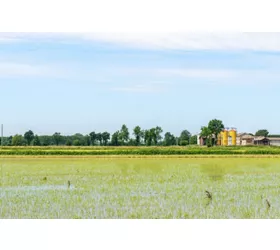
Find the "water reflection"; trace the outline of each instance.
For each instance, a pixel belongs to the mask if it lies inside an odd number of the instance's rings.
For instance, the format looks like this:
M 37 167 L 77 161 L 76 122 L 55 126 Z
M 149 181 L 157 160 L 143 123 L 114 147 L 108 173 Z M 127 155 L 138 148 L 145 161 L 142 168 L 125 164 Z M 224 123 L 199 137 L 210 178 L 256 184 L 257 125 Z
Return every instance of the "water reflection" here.
M 222 181 L 227 173 L 227 167 L 222 164 L 202 164 L 200 167 L 201 172 L 206 175 L 213 181 Z

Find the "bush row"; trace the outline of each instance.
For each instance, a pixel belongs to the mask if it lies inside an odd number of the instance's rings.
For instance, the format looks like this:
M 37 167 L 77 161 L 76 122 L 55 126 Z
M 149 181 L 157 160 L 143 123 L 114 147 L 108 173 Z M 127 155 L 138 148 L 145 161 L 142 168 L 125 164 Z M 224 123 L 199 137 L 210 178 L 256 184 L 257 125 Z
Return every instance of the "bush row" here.
M 80 147 L 64 146 L 55 146 L 43 147 L 11 146 L 4 147 L 0 147 L 0 150 L 7 151 L 13 150 L 22 151 L 30 150 L 35 151 L 53 151 L 64 150 L 64 151 L 68 150 L 72 151 L 76 150 L 89 151 L 95 150 L 102 151 L 120 151 L 127 150 L 131 151 L 146 150 L 150 151 L 151 150 L 186 150 L 191 151 L 195 150 L 218 151 L 242 151 L 247 150 L 276 151 L 280 151 L 280 147 L 274 146 L 219 146 L 213 147 L 207 148 L 209 147 L 191 146 L 171 146 L 167 147 L 163 146 L 111 146 L 84 146 Z
M 10 149 L 0 150 L 0 155 L 245 155 L 263 155 L 267 154 L 276 155 L 280 155 L 280 148 L 276 149 L 267 149 L 259 148 L 261 149 L 253 148 L 248 148 L 241 150 L 229 150 L 226 148 L 217 150 L 213 149 L 201 148 L 202 149 L 195 148 L 190 150 L 181 148 L 144 148 L 132 149 L 122 148 L 111 150 L 97 150 L 69 149 L 57 149 L 47 150 L 43 149 L 39 150 L 27 149 L 18 149 L 14 148 Z

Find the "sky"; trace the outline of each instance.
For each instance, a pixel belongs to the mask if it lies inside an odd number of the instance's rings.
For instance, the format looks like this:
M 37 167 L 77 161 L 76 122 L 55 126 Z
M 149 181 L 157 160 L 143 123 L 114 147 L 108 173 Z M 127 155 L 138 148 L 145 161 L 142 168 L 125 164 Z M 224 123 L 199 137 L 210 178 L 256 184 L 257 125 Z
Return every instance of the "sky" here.
M 280 33 L 149 33 L 34 33 L 0 33 L 0 123 L 4 125 L 4 135 L 22 134 L 30 129 L 35 133 L 40 135 L 58 132 L 67 135 L 78 133 L 87 134 L 93 131 L 100 132 L 108 131 L 112 133 L 121 128 L 122 124 L 126 124 L 131 131 L 137 125 L 144 129 L 161 126 L 164 132 L 169 132 L 179 135 L 182 130 L 186 129 L 195 134 L 212 119 L 221 119 L 226 127 L 235 127 L 240 132 L 255 132 L 259 129 L 268 129 L 271 134 L 280 134 L 280 117 L 278 113 L 280 101 Z

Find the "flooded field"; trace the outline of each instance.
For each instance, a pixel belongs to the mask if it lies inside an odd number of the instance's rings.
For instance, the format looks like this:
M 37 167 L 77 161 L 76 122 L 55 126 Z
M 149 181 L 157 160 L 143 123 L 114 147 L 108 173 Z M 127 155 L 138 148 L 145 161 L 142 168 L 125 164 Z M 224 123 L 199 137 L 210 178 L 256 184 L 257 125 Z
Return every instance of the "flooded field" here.
M 159 218 L 280 218 L 280 159 L 266 158 L 261 159 L 253 158 L 196 159 L 138 158 L 108 158 L 88 159 L 84 158 L 58 159 L 46 158 L 42 159 L 30 158 L 1 158 L 0 218 Z

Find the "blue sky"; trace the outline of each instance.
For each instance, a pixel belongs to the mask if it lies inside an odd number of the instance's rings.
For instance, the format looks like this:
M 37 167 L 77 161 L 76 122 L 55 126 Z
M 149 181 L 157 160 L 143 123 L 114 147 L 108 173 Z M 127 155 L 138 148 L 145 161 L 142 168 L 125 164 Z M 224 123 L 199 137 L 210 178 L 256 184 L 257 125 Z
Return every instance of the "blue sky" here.
M 134 126 L 139 125 L 144 129 L 159 125 L 165 132 L 169 131 L 177 135 L 184 129 L 188 129 L 191 133 L 196 133 L 213 118 L 221 119 L 227 127 L 235 126 L 239 132 L 254 132 L 258 129 L 266 128 L 273 134 L 280 133 L 280 116 L 278 115 L 280 86 L 280 34 L 245 34 L 226 35 L 195 34 L 189 35 L 183 34 L 151 35 L 139 34 L 135 35 L 123 34 L 12 34 L 0 33 L 0 76 L 1 96 L 0 123 L 4 124 L 6 135 L 22 133 L 31 128 L 36 134 L 52 134 L 57 131 L 66 134 L 81 133 L 86 134 L 92 131 L 107 131 L 111 133 L 119 129 L 125 123 L 131 131 Z

